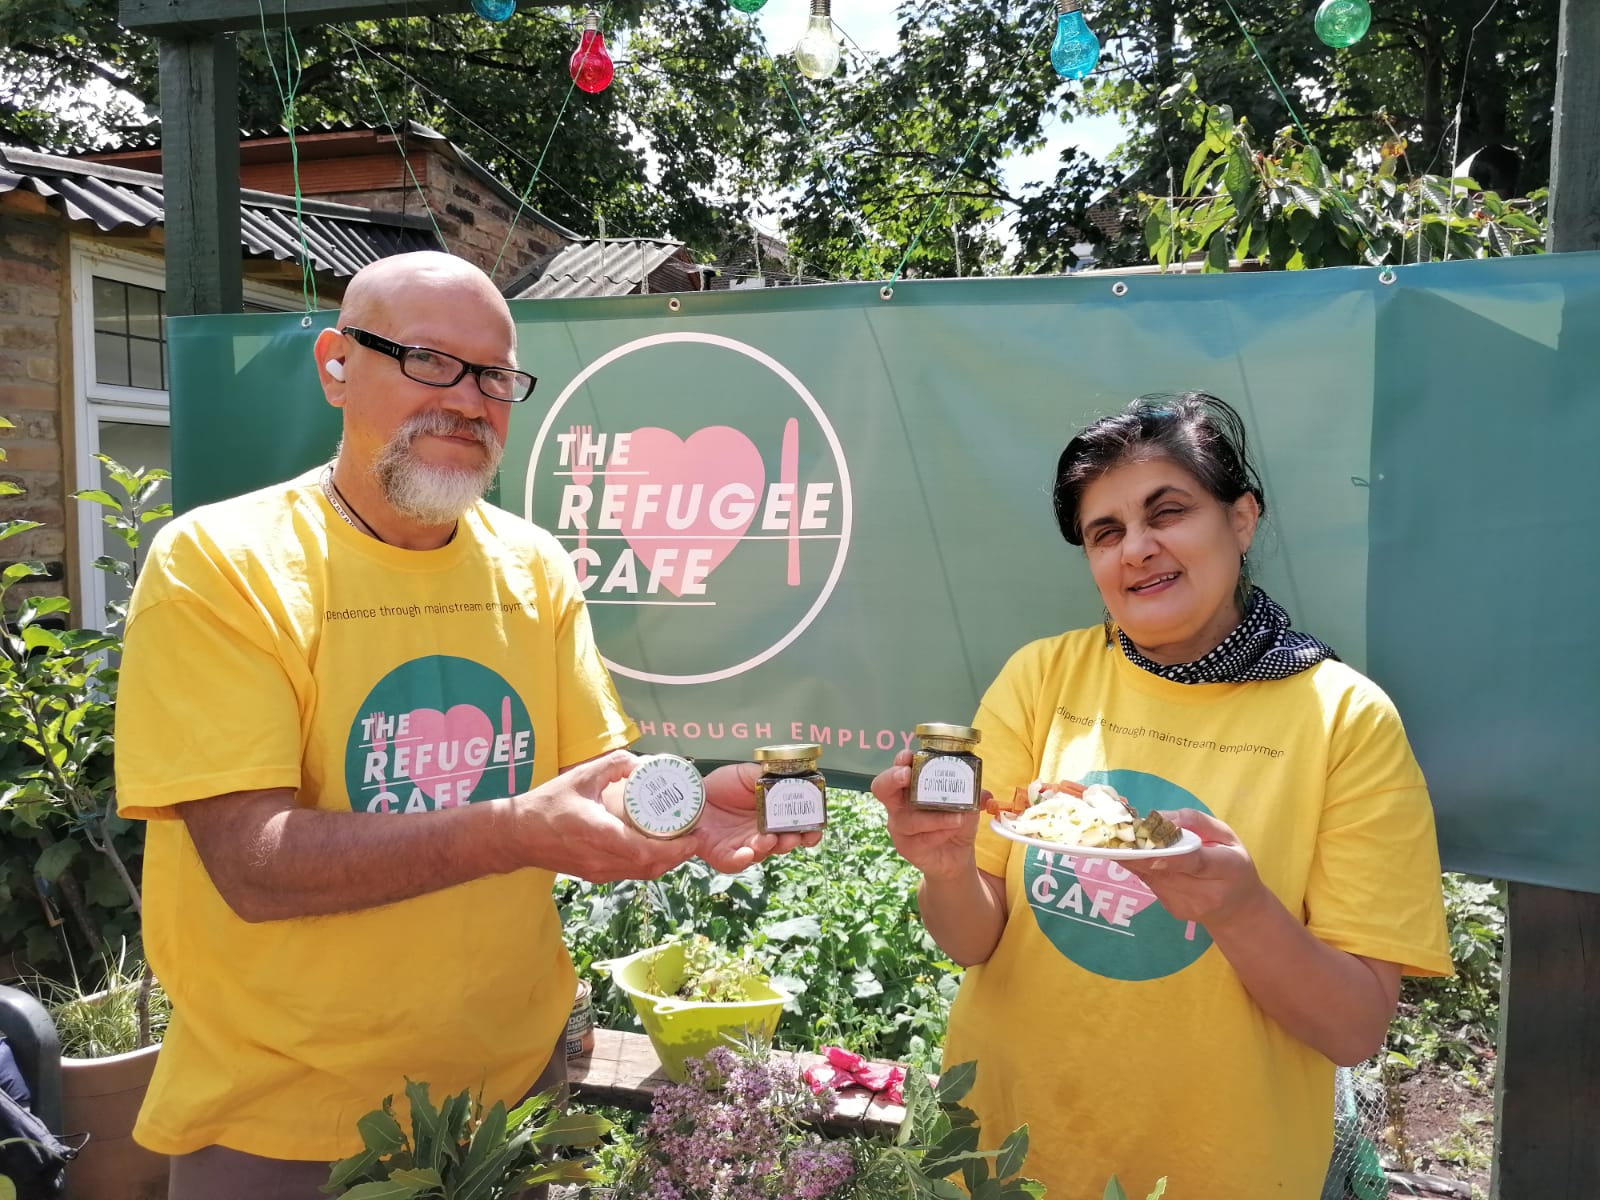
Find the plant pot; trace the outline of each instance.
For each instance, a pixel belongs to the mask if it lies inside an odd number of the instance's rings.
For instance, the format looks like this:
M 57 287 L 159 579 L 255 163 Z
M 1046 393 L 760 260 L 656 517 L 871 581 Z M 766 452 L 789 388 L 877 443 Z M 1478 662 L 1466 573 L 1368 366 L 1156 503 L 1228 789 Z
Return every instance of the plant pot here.
M 765 981 L 750 980 L 749 987 L 755 999 L 743 1002 L 695 1002 L 657 995 L 647 986 L 652 967 L 660 985 L 673 990 L 681 983 L 684 973 L 684 947 L 678 943 L 669 943 L 594 966 L 609 972 L 616 986 L 628 996 L 668 1078 L 677 1083 L 686 1081 L 686 1063 L 719 1046 L 735 1045 L 748 1038 L 769 1045 L 789 995 Z
M 66 1173 L 68 1200 L 164 1200 L 167 1193 L 168 1159 L 134 1143 L 131 1133 L 153 1072 L 160 1044 L 100 1059 L 62 1058 L 63 1111 L 62 1134 L 75 1141 L 78 1135 L 89 1133 L 89 1140 Z

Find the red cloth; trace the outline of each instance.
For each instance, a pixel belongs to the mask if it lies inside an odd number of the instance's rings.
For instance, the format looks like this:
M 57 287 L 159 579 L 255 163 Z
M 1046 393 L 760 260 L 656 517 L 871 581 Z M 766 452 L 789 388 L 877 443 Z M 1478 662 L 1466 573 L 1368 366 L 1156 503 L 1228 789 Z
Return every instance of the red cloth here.
M 829 1088 L 839 1091 L 852 1087 L 863 1087 L 892 1104 L 903 1104 L 904 1068 L 897 1065 L 868 1062 L 859 1055 L 837 1047 L 824 1047 L 822 1051 L 825 1061 L 805 1070 L 804 1077 L 814 1092 Z

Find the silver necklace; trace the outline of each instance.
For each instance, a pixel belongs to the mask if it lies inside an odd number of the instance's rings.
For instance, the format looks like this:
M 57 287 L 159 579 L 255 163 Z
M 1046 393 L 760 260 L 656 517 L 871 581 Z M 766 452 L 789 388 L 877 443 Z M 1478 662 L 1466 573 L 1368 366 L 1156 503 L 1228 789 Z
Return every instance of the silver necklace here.
M 333 466 L 330 462 L 320 477 L 322 490 L 329 503 L 339 517 L 351 528 L 386 545 L 394 545 L 384 538 L 344 500 L 333 481 Z M 447 543 L 453 541 L 458 528 L 458 522 L 446 540 Z
M 333 482 L 333 468 L 331 464 L 325 468 L 321 478 L 321 485 L 325 496 L 336 513 L 346 524 L 356 531 L 373 537 L 381 542 L 385 542 L 363 519 L 353 518 Z

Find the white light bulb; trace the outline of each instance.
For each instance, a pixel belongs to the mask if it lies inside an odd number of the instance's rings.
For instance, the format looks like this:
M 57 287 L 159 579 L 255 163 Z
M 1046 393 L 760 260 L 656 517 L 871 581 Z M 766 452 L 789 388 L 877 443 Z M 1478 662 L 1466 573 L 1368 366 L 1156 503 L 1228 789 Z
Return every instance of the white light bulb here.
M 841 55 L 839 42 L 834 30 L 831 14 L 831 0 L 812 0 L 812 12 L 806 29 L 794 51 L 797 69 L 804 75 L 813 79 L 830 78 L 838 69 Z

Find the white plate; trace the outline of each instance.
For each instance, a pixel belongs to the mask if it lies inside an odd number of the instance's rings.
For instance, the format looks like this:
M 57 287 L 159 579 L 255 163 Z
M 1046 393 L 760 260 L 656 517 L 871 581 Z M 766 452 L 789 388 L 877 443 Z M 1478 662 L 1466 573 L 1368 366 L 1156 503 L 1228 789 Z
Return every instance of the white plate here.
M 997 816 L 992 819 L 992 827 L 997 834 L 1010 840 L 1044 850 L 1084 858 L 1096 858 L 1115 861 L 1141 860 L 1180 856 L 1191 853 L 1202 845 L 1199 835 L 1190 830 L 1182 830 L 1178 841 L 1170 846 L 1156 849 L 1108 848 L 1077 846 L 1056 843 L 1017 832 L 1012 826 L 1010 816 Z

